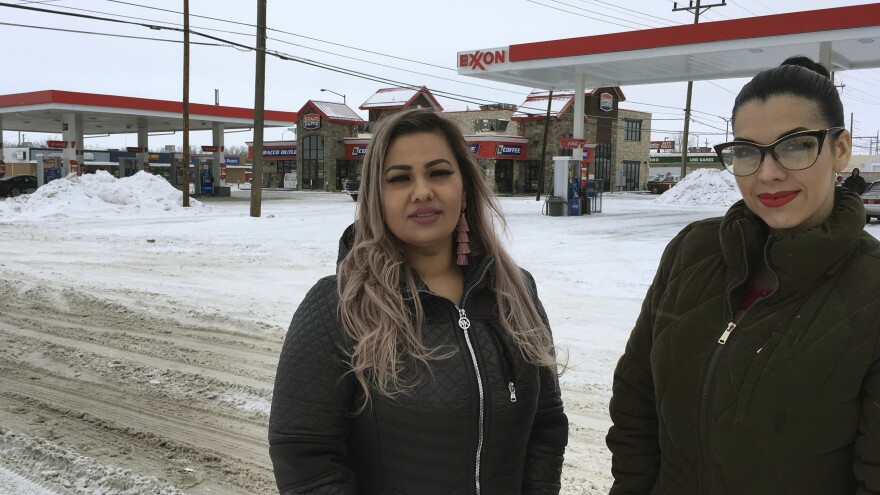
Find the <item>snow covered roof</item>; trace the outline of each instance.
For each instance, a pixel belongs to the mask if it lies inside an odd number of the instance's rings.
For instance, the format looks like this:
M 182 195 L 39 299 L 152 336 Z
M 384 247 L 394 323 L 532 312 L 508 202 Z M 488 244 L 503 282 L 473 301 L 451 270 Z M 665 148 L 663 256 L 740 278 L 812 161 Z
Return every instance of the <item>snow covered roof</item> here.
M 511 116 L 512 119 L 523 119 L 537 117 L 545 117 L 547 110 L 549 95 L 547 91 L 537 90 L 529 94 L 526 99 Z M 554 93 L 550 102 L 550 117 L 555 118 L 569 107 L 574 101 L 574 91 L 561 91 Z
M 343 103 L 309 100 L 297 114 L 302 115 L 311 107 L 325 119 L 331 122 L 354 123 L 362 123 L 365 121 L 355 111 Z
M 549 93 L 549 91 L 535 89 L 526 98 L 525 102 L 518 107 L 518 111 L 512 114 L 511 119 L 521 119 L 541 117 L 542 118 L 546 115 Z M 553 100 L 550 106 L 550 114 L 551 118 L 555 118 L 569 108 L 574 101 L 575 92 L 571 90 L 553 91 Z M 611 89 L 617 94 L 620 101 L 625 101 L 625 97 L 622 91 L 618 86 Z M 588 88 L 585 95 L 592 96 L 597 95 L 602 88 L 593 89 Z
M 363 110 L 376 109 L 381 109 L 402 108 L 406 107 L 420 95 L 424 94 L 427 100 L 431 103 L 435 110 L 443 111 L 443 108 L 426 87 L 422 86 L 421 88 L 384 88 L 380 89 L 364 102 L 359 108 Z

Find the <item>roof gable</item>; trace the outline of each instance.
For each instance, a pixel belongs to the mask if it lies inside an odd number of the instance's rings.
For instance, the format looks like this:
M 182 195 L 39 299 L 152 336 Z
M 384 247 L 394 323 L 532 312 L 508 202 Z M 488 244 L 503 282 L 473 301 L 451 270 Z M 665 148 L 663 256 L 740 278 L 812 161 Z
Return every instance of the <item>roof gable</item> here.
M 421 95 L 425 96 L 429 103 L 435 111 L 443 111 L 442 107 L 427 87 L 423 86 L 419 88 L 411 87 L 383 88 L 378 90 L 358 108 L 364 110 L 396 109 L 407 108 Z
M 365 122 L 354 110 L 342 103 L 312 100 L 308 100 L 298 113 L 301 117 L 307 110 L 311 109 L 318 113 L 326 120 L 333 123 L 340 123 L 359 124 Z
M 550 97 L 550 92 L 536 89 L 531 92 L 517 110 L 510 118 L 518 120 L 533 118 L 544 118 L 547 114 L 548 101 Z M 552 97 L 552 102 L 549 102 L 550 110 L 550 118 L 556 118 L 567 110 L 573 105 L 575 96 L 574 91 L 568 90 L 562 91 L 554 91 Z M 588 89 L 585 94 L 587 96 L 594 96 L 599 95 L 601 91 L 608 88 L 597 88 L 593 89 Z M 620 87 L 611 88 L 617 95 L 620 101 L 625 101 L 625 97 Z

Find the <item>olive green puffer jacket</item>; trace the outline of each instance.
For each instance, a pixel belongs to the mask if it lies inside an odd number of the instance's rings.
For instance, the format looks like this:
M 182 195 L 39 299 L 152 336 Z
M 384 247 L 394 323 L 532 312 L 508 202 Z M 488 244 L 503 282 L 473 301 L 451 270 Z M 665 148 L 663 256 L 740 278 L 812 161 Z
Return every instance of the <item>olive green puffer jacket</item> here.
M 697 222 L 684 229 L 668 246 L 616 371 L 610 410 L 613 423 L 606 440 L 613 455 L 614 494 L 747 494 L 880 494 L 880 243 L 864 231 L 865 214 L 859 196 L 838 187 L 831 216 L 819 226 L 787 238 L 768 237 L 765 224 L 740 201 L 732 206 L 724 218 Z M 752 305 L 727 335 L 723 336 L 742 295 L 744 284 L 757 263 L 766 263 L 779 280 L 777 290 Z

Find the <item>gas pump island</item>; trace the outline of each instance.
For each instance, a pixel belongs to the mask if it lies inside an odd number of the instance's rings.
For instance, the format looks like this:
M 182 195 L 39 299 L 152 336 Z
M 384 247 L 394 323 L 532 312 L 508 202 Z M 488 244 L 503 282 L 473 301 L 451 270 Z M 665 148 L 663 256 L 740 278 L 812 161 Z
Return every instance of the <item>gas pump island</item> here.
M 569 156 L 553 156 L 553 182 L 552 195 L 547 198 L 545 203 L 548 216 L 572 216 L 589 215 L 593 213 L 602 213 L 602 201 L 603 179 L 594 179 L 589 166 L 594 160 L 595 144 L 587 144 L 581 139 L 566 138 L 561 140 L 564 148 L 583 148 L 583 159 L 574 158 Z

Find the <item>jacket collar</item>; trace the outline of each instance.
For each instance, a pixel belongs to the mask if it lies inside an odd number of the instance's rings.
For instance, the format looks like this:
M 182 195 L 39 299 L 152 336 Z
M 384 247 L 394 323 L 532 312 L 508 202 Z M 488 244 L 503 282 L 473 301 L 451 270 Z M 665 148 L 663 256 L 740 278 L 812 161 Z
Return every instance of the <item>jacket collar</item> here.
M 491 272 L 495 262 L 494 257 L 489 255 L 468 256 L 469 263 L 464 267 L 465 275 L 465 279 L 463 296 L 464 300 L 468 294 L 472 291 L 486 287 L 491 277 Z M 412 270 L 414 276 L 420 293 L 431 293 L 416 271 Z M 405 290 L 403 285 L 401 289 Z
M 761 219 L 746 207 L 741 199 L 730 208 L 721 223 L 720 234 L 721 249 L 724 260 L 729 269 L 727 273 L 727 286 L 731 288 L 743 284 L 750 275 L 757 263 L 767 262 L 780 281 L 777 292 L 783 295 L 812 289 L 823 279 L 838 270 L 847 260 L 855 248 L 864 225 L 864 212 L 861 199 L 856 193 L 842 188 L 835 188 L 834 206 L 828 218 L 817 226 L 789 237 L 775 237 L 768 234 L 768 227 Z

